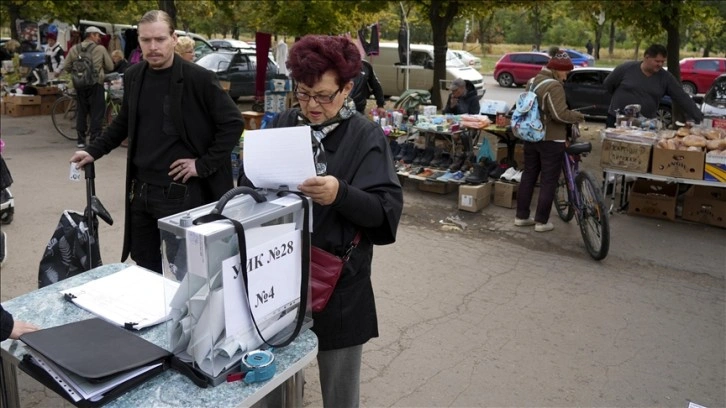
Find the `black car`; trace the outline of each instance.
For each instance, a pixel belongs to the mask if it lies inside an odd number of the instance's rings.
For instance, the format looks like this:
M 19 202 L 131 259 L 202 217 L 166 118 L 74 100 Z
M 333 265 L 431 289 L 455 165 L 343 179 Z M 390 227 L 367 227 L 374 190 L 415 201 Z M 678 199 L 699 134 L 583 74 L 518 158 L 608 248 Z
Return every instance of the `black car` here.
M 612 72 L 613 68 L 599 68 L 591 67 L 589 68 L 575 68 L 568 76 L 564 84 L 567 103 L 570 109 L 577 109 L 589 117 L 595 117 L 606 118 L 611 99 L 611 95 L 606 89 L 604 85 L 605 78 Z M 657 114 L 657 118 L 667 127 L 672 123 L 671 103 L 671 97 L 665 96 L 661 99 Z
M 208 54 L 196 61 L 197 64 L 216 73 L 217 77 L 220 81 L 228 81 L 230 85 L 229 95 L 235 100 L 240 97 L 256 96 L 255 90 L 256 76 L 257 58 L 254 50 L 229 50 L 221 49 Z M 265 83 L 273 78 L 278 72 L 278 65 L 273 61 L 269 59 L 267 66 Z

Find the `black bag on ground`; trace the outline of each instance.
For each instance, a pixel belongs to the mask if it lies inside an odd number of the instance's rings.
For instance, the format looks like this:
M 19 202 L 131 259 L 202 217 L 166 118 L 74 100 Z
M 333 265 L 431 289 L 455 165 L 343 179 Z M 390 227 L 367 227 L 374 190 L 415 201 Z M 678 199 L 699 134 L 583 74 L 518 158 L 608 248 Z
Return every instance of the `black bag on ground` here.
M 45 250 L 40 262 L 38 280 L 38 287 L 41 288 L 84 272 L 102 265 L 98 240 L 89 231 L 87 222 L 83 214 L 73 211 L 65 210 L 61 216 L 58 224 Z M 98 220 L 94 218 L 92 222 L 96 223 L 94 230 L 97 231 Z

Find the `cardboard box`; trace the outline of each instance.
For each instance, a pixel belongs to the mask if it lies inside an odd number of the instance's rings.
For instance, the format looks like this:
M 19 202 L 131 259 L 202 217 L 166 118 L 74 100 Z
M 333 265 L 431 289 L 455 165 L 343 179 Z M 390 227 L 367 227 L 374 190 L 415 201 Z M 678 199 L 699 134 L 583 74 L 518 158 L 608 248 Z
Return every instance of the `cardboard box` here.
M 726 228 L 726 187 L 694 186 L 685 194 L 682 215 L 683 219 Z
M 494 203 L 495 205 L 507 208 L 515 208 L 517 200 L 517 193 L 519 185 L 518 183 L 509 183 L 497 181 L 494 186 Z
M 457 183 L 440 182 L 442 181 L 423 180 L 418 185 L 418 190 L 423 191 L 430 192 L 440 194 L 446 194 L 450 193 L 456 189 Z
M 60 89 L 56 86 L 46 86 L 44 87 L 36 87 L 37 93 L 39 96 L 48 95 L 57 95 L 61 93 Z
M 458 209 L 471 212 L 477 212 L 488 206 L 491 200 L 493 182 L 489 182 L 479 185 L 461 185 L 459 188 Z
M 602 142 L 601 161 L 601 166 L 607 168 L 620 169 L 635 172 L 647 173 L 649 169 L 652 146 L 651 144 L 605 138 Z
M 40 105 L 41 101 L 41 97 L 36 95 L 11 94 L 6 97 L 6 101 L 13 104 L 17 106 L 20 105 Z
M 704 175 L 703 179 L 707 181 L 714 181 L 719 182 L 726 183 L 726 156 L 722 155 L 716 155 L 711 153 L 707 153 L 705 158 Z
M 654 148 L 651 169 L 652 174 L 680 178 L 702 180 L 703 176 L 705 160 L 705 152 L 673 150 Z
M 7 113 L 7 102 L 4 100 L 0 100 L 0 114 L 2 115 L 6 115 Z
M 675 220 L 676 202 L 677 198 L 678 184 L 674 183 L 668 183 L 645 179 L 637 179 L 632 186 L 629 197 L 628 212 L 629 215 L 638 215 L 662 219 Z
M 714 118 L 712 120 L 712 127 L 719 128 L 725 128 L 726 130 L 726 119 Z
M 40 115 L 41 107 L 40 105 L 16 105 L 13 103 L 7 103 L 7 114 L 14 117 L 19 117 Z

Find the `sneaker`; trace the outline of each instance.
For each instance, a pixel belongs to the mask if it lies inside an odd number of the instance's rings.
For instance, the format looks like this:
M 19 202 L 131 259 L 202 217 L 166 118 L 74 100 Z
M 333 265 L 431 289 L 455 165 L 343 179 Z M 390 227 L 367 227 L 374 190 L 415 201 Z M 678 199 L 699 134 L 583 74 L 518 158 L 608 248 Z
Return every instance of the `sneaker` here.
M 535 223 L 534 219 L 531 218 L 527 219 L 520 219 L 515 217 L 514 225 L 517 226 L 530 226 L 535 225 Z
M 456 171 L 452 176 L 450 180 L 449 181 L 458 183 L 462 183 L 464 182 L 465 174 L 461 171 Z
M 453 172 L 447 170 L 443 175 L 435 179 L 438 181 L 442 181 L 445 182 L 450 181 L 454 174 Z
M 548 222 L 549 223 L 544 224 L 540 223 L 536 223 L 535 227 L 535 231 L 538 232 L 545 232 L 552 231 L 554 228 L 553 224 Z
M 522 170 L 519 170 L 511 178 L 511 181 L 519 183 L 520 181 L 521 183 L 521 179 L 523 172 Z
M 477 165 L 474 165 L 471 175 L 465 179 L 466 183 L 473 184 L 482 184 L 488 182 L 488 177 L 487 170 L 481 163 Z
M 511 181 L 513 176 L 517 173 L 517 170 L 515 168 L 511 167 L 510 166 L 500 177 L 500 179 L 505 179 L 503 180 Z
M 78 142 L 77 144 L 77 148 L 85 148 L 86 146 L 87 145 L 83 142 Z

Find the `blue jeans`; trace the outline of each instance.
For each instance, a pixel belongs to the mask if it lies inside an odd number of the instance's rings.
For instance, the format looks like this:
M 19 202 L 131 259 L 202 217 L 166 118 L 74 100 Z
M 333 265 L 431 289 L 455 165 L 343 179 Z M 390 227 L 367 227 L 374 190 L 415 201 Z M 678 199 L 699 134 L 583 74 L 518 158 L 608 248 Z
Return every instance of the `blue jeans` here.
M 157 272 L 162 273 L 160 232 L 158 228 L 158 220 L 205 204 L 203 198 L 200 182 L 196 179 L 190 179 L 186 184 L 187 188 L 182 197 L 169 197 L 169 186 L 159 186 L 134 180 L 132 184 L 132 191 L 129 195 L 130 203 L 130 230 L 131 236 L 130 255 L 137 265 Z

